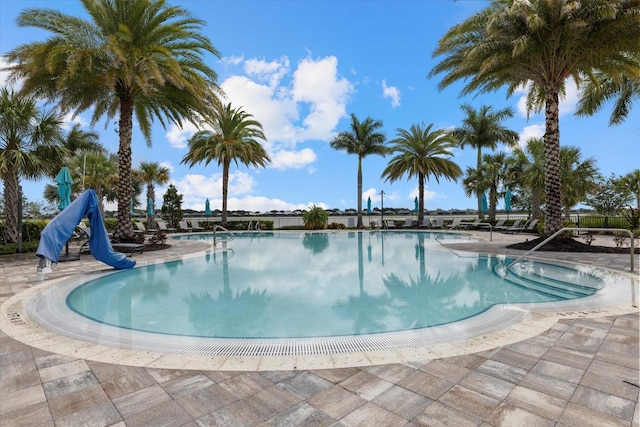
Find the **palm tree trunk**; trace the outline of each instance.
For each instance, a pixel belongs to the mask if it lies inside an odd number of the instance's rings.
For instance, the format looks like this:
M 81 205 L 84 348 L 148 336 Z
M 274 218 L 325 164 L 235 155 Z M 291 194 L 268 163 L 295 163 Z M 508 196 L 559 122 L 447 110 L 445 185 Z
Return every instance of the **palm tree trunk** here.
M 482 177 L 482 161 L 481 146 L 477 146 L 477 166 L 476 171 L 478 172 L 480 180 Z M 477 204 L 478 218 L 480 219 L 484 219 L 484 214 L 482 210 L 482 192 L 478 192 L 477 195 Z
M 419 172 L 418 177 L 419 186 L 418 191 L 419 194 L 418 199 L 419 200 L 418 207 L 418 225 L 423 224 L 424 220 L 424 174 L 421 172 Z
M 132 152 L 131 147 L 132 133 L 133 99 L 130 94 L 121 95 L 120 106 L 119 131 L 119 147 L 118 154 L 119 178 L 117 196 L 118 205 L 117 212 L 117 221 L 115 237 L 120 239 L 131 240 L 134 236 L 133 226 L 130 214 L 131 186 L 131 172 Z
M 155 212 L 155 192 L 154 185 L 150 182 L 147 186 L 147 204 L 149 199 L 151 199 L 152 200 L 154 212 Z M 152 215 L 147 214 L 148 218 L 147 223 L 148 221 L 148 227 L 151 228 L 156 228 L 155 226 L 154 219 Z
M 362 216 L 362 158 L 360 155 L 358 158 L 357 187 L 357 213 L 358 211 L 357 225 L 358 229 L 363 227 Z
M 540 217 L 541 192 L 537 189 L 532 189 L 531 198 L 531 213 L 532 219 L 539 219 Z
M 227 202 L 228 194 L 229 172 L 230 160 L 226 159 L 223 162 L 223 172 L 222 195 L 222 215 L 221 224 L 223 227 L 227 227 Z
M 545 110 L 546 119 L 544 140 L 545 144 L 545 189 L 546 193 L 545 210 L 545 224 L 543 234 L 549 236 L 562 228 L 562 203 L 561 188 L 560 165 L 560 142 L 558 98 L 558 92 L 548 87 L 546 91 Z
M 495 222 L 496 216 L 496 211 L 498 195 L 497 188 L 492 187 L 490 190 L 489 199 L 489 219 L 491 222 Z
M 16 243 L 18 240 L 18 194 L 19 180 L 16 169 L 10 170 L 3 176 L 4 186 L 5 214 L 6 223 L 5 228 L 5 233 L 6 243 Z

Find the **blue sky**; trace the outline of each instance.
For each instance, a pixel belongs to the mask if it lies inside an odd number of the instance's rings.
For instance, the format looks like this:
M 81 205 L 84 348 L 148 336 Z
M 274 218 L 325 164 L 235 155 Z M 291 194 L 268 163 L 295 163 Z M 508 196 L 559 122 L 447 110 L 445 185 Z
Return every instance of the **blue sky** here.
M 357 208 L 357 157 L 330 148 L 329 142 L 339 131 L 348 130 L 351 112 L 362 120 L 368 116 L 382 121 L 388 140 L 394 139 L 397 130 L 422 121 L 444 129 L 459 126 L 464 117 L 459 107 L 466 102 L 477 108 L 486 103 L 497 109 L 512 107 L 516 115 L 503 123 L 521 135 L 521 141 L 544 134 L 544 114 L 532 114 L 527 120 L 522 93 L 507 99 L 503 91 L 459 98 L 460 83 L 438 92 L 439 76 L 428 80 L 427 75 L 440 58 L 431 58 L 438 41 L 448 29 L 488 4 L 482 0 L 348 1 L 223 1 L 187 0 L 176 2 L 207 23 L 203 30 L 223 56 L 205 58 L 219 76 L 218 82 L 234 106 L 241 106 L 263 124 L 267 140 L 264 145 L 273 161 L 266 169 L 231 168 L 228 208 L 258 211 L 305 209 L 314 204 L 328 208 Z M 566 97 L 562 100 L 560 126 L 562 145 L 580 146 L 584 158 L 593 157 L 602 174 L 625 174 L 640 166 L 640 107 L 636 106 L 624 124 L 609 128 L 610 105 L 591 118 L 573 117 L 578 94 L 574 84 L 568 84 Z M 163 128 L 158 124 L 153 131 L 153 146 L 148 148 L 139 132 L 135 131 L 132 146 L 134 168 L 142 161 L 157 161 L 170 168 L 171 181 L 183 196 L 183 208 L 203 210 L 205 199 L 210 198 L 212 209 L 221 208 L 221 169 L 216 165 L 188 167 L 179 163 L 187 151 L 186 142 L 196 129 L 192 126 Z M 0 56 L 21 44 L 44 39 L 48 33 L 31 28 L 20 28 L 14 24 L 19 13 L 29 7 L 51 7 L 69 14 L 85 16 L 79 1 L 62 1 L 0 0 Z M 390 184 L 379 177 L 391 157 L 369 156 L 363 160 L 363 202 L 370 196 L 374 206 L 380 206 L 380 192 L 384 190 L 384 207 L 412 208 L 418 181 L 405 179 Z M 461 209 L 477 207 L 474 199 L 465 196 L 461 183 L 431 180 L 425 184 L 425 209 Z M 101 142 L 114 154 L 118 145 L 116 132 L 102 120 L 94 129 L 101 134 Z M 476 153 L 472 148 L 454 149 L 454 159 L 462 169 L 475 165 Z M 24 193 L 31 200 L 40 200 L 45 182 L 22 181 Z M 156 206 L 161 206 L 166 187 L 158 188 Z M 88 128 L 89 113 L 74 119 Z M 6 74 L 1 73 L 0 85 L 5 84 Z

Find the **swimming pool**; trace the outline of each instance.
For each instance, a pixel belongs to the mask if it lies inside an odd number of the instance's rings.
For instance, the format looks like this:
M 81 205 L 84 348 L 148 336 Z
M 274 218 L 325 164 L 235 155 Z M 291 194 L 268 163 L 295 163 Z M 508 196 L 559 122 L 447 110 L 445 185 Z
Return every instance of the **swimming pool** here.
M 437 342 L 499 329 L 518 321 L 534 306 L 541 308 L 583 299 L 595 294 L 604 286 L 604 278 L 591 269 L 528 261 L 517 264 L 507 272 L 504 265 L 511 260 L 502 256 L 455 253 L 441 247 L 440 242 L 459 242 L 470 238 L 459 233 L 393 232 L 239 233 L 235 240 L 199 255 L 105 275 L 84 283 L 70 283 L 51 290 L 31 302 L 30 315 L 47 328 L 74 338 L 132 348 L 212 354 L 283 354 L 391 348 Z M 210 235 L 185 235 L 182 239 L 209 240 Z

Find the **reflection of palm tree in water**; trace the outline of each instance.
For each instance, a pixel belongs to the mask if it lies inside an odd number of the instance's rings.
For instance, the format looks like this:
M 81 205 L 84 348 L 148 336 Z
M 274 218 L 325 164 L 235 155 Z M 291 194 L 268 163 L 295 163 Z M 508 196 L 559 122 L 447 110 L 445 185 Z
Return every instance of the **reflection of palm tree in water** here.
M 314 255 L 316 255 L 322 252 L 328 248 L 329 244 L 329 239 L 327 233 L 305 233 L 302 240 L 303 246 L 307 249 L 311 250 Z
M 488 262 L 486 267 L 479 262 L 468 265 L 464 274 L 453 274 L 446 278 L 442 278 L 439 273 L 433 278 L 426 273 L 426 261 L 424 243 L 424 237 L 419 234 L 416 249 L 416 257 L 419 262 L 419 273 L 415 279 L 410 276 L 409 283 L 393 273 L 382 280 L 394 300 L 393 306 L 398 318 L 402 319 L 403 327 L 426 326 L 450 321 L 437 319 L 450 319 L 462 309 L 456 301 L 461 292 L 471 293 L 478 285 L 476 281 L 466 279 L 477 277 L 497 262 L 497 258 L 491 257 L 480 257 Z M 498 294 L 505 295 L 507 287 L 491 287 L 489 292 L 478 292 L 479 300 L 466 309 L 475 313 L 479 307 L 485 307 L 490 302 L 504 301 L 504 297 L 499 297 Z
M 390 310 L 388 306 L 391 301 L 388 295 L 374 296 L 368 295 L 364 289 L 363 237 L 362 232 L 358 232 L 358 266 L 359 296 L 349 296 L 346 302 L 339 302 L 333 307 L 344 317 L 353 317 L 354 325 L 353 333 L 377 332 L 383 329 L 384 323 L 381 318 Z
M 270 298 L 265 290 L 259 291 L 248 288 L 238 291 L 234 294 L 231 288 L 228 261 L 228 251 L 222 251 L 222 273 L 223 289 L 214 297 L 209 292 L 191 293 L 183 298 L 188 307 L 190 320 L 201 336 L 218 337 L 249 337 L 256 336 L 254 332 L 262 329 L 263 321 L 262 317 Z

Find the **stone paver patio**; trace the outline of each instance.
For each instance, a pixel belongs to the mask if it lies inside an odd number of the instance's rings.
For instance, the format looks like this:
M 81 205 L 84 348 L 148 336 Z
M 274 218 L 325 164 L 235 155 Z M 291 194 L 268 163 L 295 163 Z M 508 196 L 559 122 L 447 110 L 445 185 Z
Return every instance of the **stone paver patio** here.
M 470 352 L 456 356 L 398 363 L 314 370 L 238 371 L 163 369 L 112 364 L 72 357 L 26 345 L 0 331 L 0 426 L 131 426 L 154 425 L 295 426 L 299 425 L 356 426 L 411 426 L 444 425 L 471 426 L 639 426 L 640 346 L 638 310 L 630 305 L 627 312 L 571 313 L 541 333 L 521 341 L 479 352 Z M 0 257 L 0 303 L 42 282 L 93 272 L 106 266 L 84 255 L 81 261 L 60 264 L 55 272 L 40 278 L 36 273 L 37 258 L 32 254 Z M 596 265 L 624 272 L 629 270 L 629 255 L 554 254 L 540 253 L 539 257 Z M 487 241 L 488 234 L 480 232 L 481 242 L 449 246 L 453 248 L 493 253 L 521 253 L 504 249 L 509 242 L 522 240 L 523 236 L 494 233 L 492 242 Z M 134 255 L 139 264 L 204 249 L 203 242 L 182 242 L 169 250 Z

